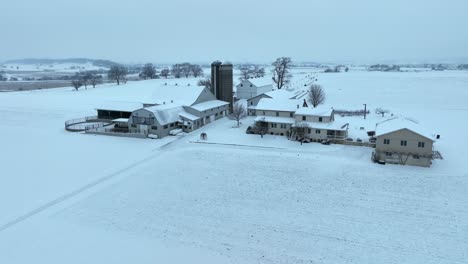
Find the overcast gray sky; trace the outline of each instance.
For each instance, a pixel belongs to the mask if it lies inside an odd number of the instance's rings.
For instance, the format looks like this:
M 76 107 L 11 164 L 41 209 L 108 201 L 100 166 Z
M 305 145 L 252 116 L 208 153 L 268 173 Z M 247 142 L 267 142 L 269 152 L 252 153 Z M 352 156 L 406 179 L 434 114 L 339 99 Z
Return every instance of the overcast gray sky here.
M 55 58 L 84 57 L 110 59 L 122 62 L 170 62 L 183 61 L 208 62 L 217 59 L 234 61 L 268 62 L 279 56 L 290 56 L 296 61 L 325 61 L 372 62 L 388 60 L 404 62 L 439 60 L 456 60 L 468 58 L 468 0 L 462 0 L 295 0 L 136 0 L 128 1 L 114 0 L 16 0 L 2 1 L 0 20 L 1 35 L 0 42 L 0 60 L 23 58 Z

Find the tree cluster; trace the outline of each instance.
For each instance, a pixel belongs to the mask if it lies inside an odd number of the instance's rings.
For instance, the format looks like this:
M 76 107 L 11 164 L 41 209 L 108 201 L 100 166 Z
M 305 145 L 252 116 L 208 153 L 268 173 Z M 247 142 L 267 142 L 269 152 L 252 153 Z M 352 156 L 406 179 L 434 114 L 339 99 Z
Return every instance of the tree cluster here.
M 153 79 L 157 78 L 157 73 L 156 68 L 152 63 L 148 63 L 143 66 L 143 67 L 140 74 L 139 75 L 140 77 L 146 80 L 147 79 Z
M 201 66 L 196 64 L 192 64 L 187 62 L 186 63 L 182 63 L 173 65 L 171 69 L 171 73 L 174 77 L 175 78 L 180 78 L 183 76 L 187 78 L 191 76 L 195 77 L 196 78 L 203 75 L 203 70 Z
M 84 85 L 86 90 L 88 85 L 92 85 L 94 89 L 96 85 L 102 82 L 102 75 L 96 73 L 98 72 L 94 71 L 85 71 L 87 72 L 82 72 L 76 73 L 74 77 L 73 76 L 71 84 L 75 89 L 76 90 L 77 90 Z
M 240 79 L 241 81 L 246 80 L 252 78 L 264 77 L 265 73 L 265 68 L 260 67 L 257 65 L 242 65 L 240 68 L 241 75 Z
M 292 66 L 292 62 L 291 58 L 287 57 L 281 57 L 276 59 L 276 61 L 272 63 L 273 69 L 272 71 L 273 75 L 272 79 L 275 84 L 276 84 L 278 90 L 279 89 L 280 89 L 289 83 L 292 76 L 290 73 L 290 70 Z

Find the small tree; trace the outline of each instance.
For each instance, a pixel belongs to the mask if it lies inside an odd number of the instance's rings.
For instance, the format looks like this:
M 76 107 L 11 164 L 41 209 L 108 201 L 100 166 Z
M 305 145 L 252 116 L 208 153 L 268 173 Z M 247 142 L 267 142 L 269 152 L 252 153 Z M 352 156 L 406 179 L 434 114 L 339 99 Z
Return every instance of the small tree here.
M 257 77 L 264 77 L 265 73 L 265 69 L 263 68 L 261 68 L 257 66 L 255 66 L 253 72 L 254 76 Z
M 203 86 L 211 90 L 212 87 L 211 78 L 209 77 L 205 79 L 200 79 L 198 83 L 198 86 Z
M 314 108 L 318 106 L 319 104 L 323 104 L 326 98 L 325 93 L 321 85 L 315 84 L 311 84 L 309 88 L 309 100 L 312 104 Z
M 108 73 L 108 79 L 116 81 L 118 85 L 120 85 L 120 81 L 123 81 L 128 72 L 128 71 L 124 66 L 120 65 L 112 65 Z
M 160 71 L 162 72 L 159 74 L 167 79 L 170 74 L 170 70 L 166 68 Z
M 90 78 L 90 82 L 93 86 L 94 89 L 96 85 L 102 82 L 102 75 L 95 74 L 93 73 Z
M 245 105 L 239 102 L 235 102 L 233 106 L 232 113 L 229 115 L 230 119 L 238 121 L 237 122 L 237 127 L 241 126 L 240 125 L 240 120 L 245 118 L 247 115 L 247 111 Z
M 191 72 L 192 65 L 189 63 L 182 63 L 181 65 L 181 69 L 184 76 L 187 78 L 190 76 Z
M 390 111 L 386 109 L 378 108 L 376 110 L 375 108 L 375 113 L 378 114 L 382 115 L 383 118 L 386 113 L 390 113 Z
M 142 70 L 141 75 L 146 81 L 147 78 L 151 79 L 154 79 L 156 76 L 156 70 L 155 66 L 151 63 L 147 63 L 149 64 L 145 64 Z
M 81 80 L 73 80 L 71 83 L 75 90 L 75 91 L 79 91 L 78 90 L 83 84 Z
M 277 58 L 275 62 L 272 63 L 273 68 L 274 67 L 272 71 L 273 75 L 272 79 L 273 81 L 276 85 L 278 89 L 280 89 L 285 85 L 289 83 L 292 76 L 289 71 L 290 71 L 291 66 L 292 62 L 291 58 L 287 57 L 280 57 L 282 58 Z

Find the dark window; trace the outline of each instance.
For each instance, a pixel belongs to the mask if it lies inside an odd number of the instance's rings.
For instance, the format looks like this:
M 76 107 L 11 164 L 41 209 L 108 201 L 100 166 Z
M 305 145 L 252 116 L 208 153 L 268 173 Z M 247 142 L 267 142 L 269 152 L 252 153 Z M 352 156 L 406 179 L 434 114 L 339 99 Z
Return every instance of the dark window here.
M 400 145 L 403 146 L 407 146 L 407 141 L 405 140 L 401 140 L 401 141 Z
M 157 126 L 153 126 L 151 127 L 153 130 L 157 130 Z
M 311 129 L 309 127 L 308 131 L 309 135 L 311 133 Z
M 276 116 L 279 116 L 279 112 L 276 112 Z
M 391 157 L 392 155 L 392 153 L 388 152 L 384 153 L 387 155 L 385 156 Z
M 263 111 L 263 115 L 265 115 L 265 111 Z
M 253 85 L 250 85 L 250 87 L 253 87 Z
M 384 144 L 389 145 L 390 143 L 390 139 L 384 139 Z
M 417 155 L 413 155 L 413 159 L 419 159 L 419 156 Z
M 253 105 L 253 102 L 251 100 L 250 105 Z
M 424 148 L 425 146 L 425 142 L 418 142 L 418 148 Z
M 290 116 L 291 117 L 293 117 L 293 113 L 291 111 Z
M 281 124 L 281 128 L 286 128 L 286 124 Z
M 278 127 L 277 126 L 277 124 L 275 123 L 271 123 L 271 127 L 274 128 Z
M 321 117 L 319 117 L 319 122 L 322 122 L 323 120 L 323 118 Z
M 172 123 L 171 122 L 170 127 L 174 127 L 174 123 Z
M 168 128 L 168 125 L 164 125 L 163 128 L 166 129 Z
M 302 116 L 302 120 L 305 121 L 306 120 L 306 116 Z
M 316 134 L 320 134 L 321 132 L 321 130 L 316 130 L 315 132 Z
M 136 124 L 131 124 L 131 127 L 136 128 Z
M 243 84 L 239 85 L 242 87 L 243 87 Z

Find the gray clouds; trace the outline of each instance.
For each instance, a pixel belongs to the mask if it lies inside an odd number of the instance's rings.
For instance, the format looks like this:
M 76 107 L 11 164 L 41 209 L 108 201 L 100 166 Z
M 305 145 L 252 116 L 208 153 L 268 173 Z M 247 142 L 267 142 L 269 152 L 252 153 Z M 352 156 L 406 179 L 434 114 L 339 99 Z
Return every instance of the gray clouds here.
M 463 0 L 449 0 L 445 1 L 425 0 L 405 1 L 401 0 L 383 1 L 367 0 L 343 1 L 291 0 L 287 1 L 265 0 L 250 1 L 246 0 L 231 1 L 225 0 L 176 0 L 160 1 L 138 0 L 131 1 L 91 0 L 74 1 L 66 0 L 16 0 L 2 3 L 0 54 L 0 59 L 32 57 L 89 57 L 110 59 L 127 62 L 137 62 L 210 61 L 217 58 L 234 61 L 271 61 L 278 56 L 290 56 L 299 61 L 370 61 L 389 60 L 412 61 L 468 58 L 468 19 L 465 13 L 468 8 L 468 2 Z

